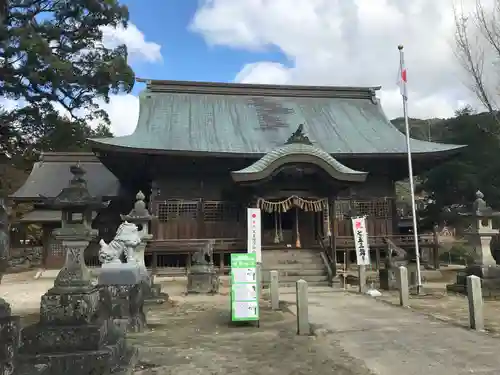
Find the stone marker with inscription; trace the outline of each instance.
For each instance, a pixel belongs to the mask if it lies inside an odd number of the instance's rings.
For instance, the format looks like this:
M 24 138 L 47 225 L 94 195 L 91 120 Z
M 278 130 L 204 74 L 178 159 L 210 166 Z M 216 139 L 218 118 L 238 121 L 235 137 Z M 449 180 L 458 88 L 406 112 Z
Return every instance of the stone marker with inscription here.
M 447 290 L 451 292 L 455 292 L 467 294 L 467 277 L 473 275 L 481 279 L 483 298 L 500 298 L 500 268 L 493 257 L 490 245 L 492 238 L 499 233 L 499 229 L 493 229 L 492 218 L 500 216 L 500 212 L 495 211 L 487 205 L 481 192 L 477 190 L 472 212 L 461 214 L 472 219 L 472 228 L 465 233 L 471 246 L 475 249 L 475 260 L 473 264 L 468 266 L 465 270 L 461 271 L 457 274 L 457 279 L 455 284 L 447 285 Z
M 69 167 L 74 177 L 55 199 L 44 198 L 46 205 L 62 211 L 62 227 L 54 231 L 55 238 L 61 240 L 66 253 L 66 260 L 51 289 L 41 297 L 40 321 L 23 329 L 19 354 L 19 373 L 31 374 L 35 368 L 46 366 L 44 374 L 66 374 L 77 375 L 122 373 L 128 371 L 134 366 L 137 356 L 137 349 L 127 345 L 124 333 L 113 324 L 110 318 L 111 307 L 109 295 L 93 285 L 89 271 L 84 262 L 84 250 L 92 239 L 96 237 L 97 231 L 91 228 L 92 212 L 106 206 L 101 199 L 93 197 L 89 194 L 84 176 L 85 171 L 78 165 Z

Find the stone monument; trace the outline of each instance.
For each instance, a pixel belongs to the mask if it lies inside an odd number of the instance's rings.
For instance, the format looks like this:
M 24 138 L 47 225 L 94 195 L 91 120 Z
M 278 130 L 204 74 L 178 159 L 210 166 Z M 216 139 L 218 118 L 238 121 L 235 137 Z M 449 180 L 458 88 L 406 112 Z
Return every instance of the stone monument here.
M 102 263 L 102 267 L 98 278 L 98 285 L 107 291 L 111 297 L 112 308 L 111 313 L 114 323 L 120 327 L 125 331 L 137 332 L 142 331 L 146 324 L 146 319 L 143 311 L 144 299 L 144 295 L 142 285 L 142 281 L 145 277 L 135 256 L 135 249 L 141 242 L 141 236 L 136 225 L 125 221 L 119 227 L 113 240 L 108 244 L 101 240 L 100 242 L 101 248 L 99 252 L 99 259 Z M 127 262 L 123 264 L 120 258 L 123 254 Z
M 409 257 L 407 252 L 392 242 L 390 239 L 386 238 L 385 240 L 386 246 L 386 255 L 384 264 L 386 264 L 384 268 L 379 269 L 379 277 L 380 289 L 385 290 L 397 290 L 397 285 L 396 274 L 400 266 L 407 266 L 409 262 L 408 259 Z
M 113 324 L 110 318 L 110 299 L 106 292 L 93 285 L 89 271 L 84 262 L 84 250 L 92 239 L 96 237 L 97 231 L 91 228 L 92 212 L 106 206 L 102 199 L 90 196 L 84 176 L 85 171 L 78 165 L 69 167 L 73 177 L 68 186 L 54 199 L 45 198 L 45 205 L 62 211 L 61 227 L 52 232 L 55 238 L 61 240 L 66 253 L 65 264 L 57 276 L 53 287 L 41 297 L 40 321 L 22 330 L 18 360 L 20 373 L 31 374 L 35 368 L 46 365 L 45 375 L 68 374 L 77 375 L 122 373 L 133 368 L 137 355 L 137 349 L 127 345 L 124 333 Z
M 121 215 L 122 220 L 134 223 L 138 227 L 141 240 L 140 244 L 135 249 L 134 255 L 136 260 L 139 265 L 141 271 L 145 303 L 152 303 L 150 302 L 162 303 L 166 300 L 168 300 L 168 295 L 161 292 L 161 285 L 154 284 L 154 276 L 149 274 L 146 268 L 144 257 L 147 243 L 153 236 L 149 233 L 149 225 L 152 218 L 146 206 L 144 194 L 140 191 L 136 194 L 136 201 L 133 208 L 128 215 Z
M 204 248 L 193 254 L 192 259 L 192 264 L 188 272 L 188 280 L 187 293 L 210 294 L 216 294 L 219 290 L 219 278 L 216 272 L 213 262 L 213 251 L 214 241 L 210 239 Z
M 12 316 L 10 306 L 5 300 L 0 297 L 0 374 L 13 374 L 15 365 L 15 358 L 17 355 L 19 344 L 19 340 L 20 324 L 19 317 Z M 8 213 L 4 200 L 0 198 L 0 282 L 8 267 L 9 253 L 9 236 Z
M 490 244 L 493 237 L 499 233 L 499 229 L 493 229 L 492 218 L 500 216 L 500 212 L 496 212 L 486 204 L 483 193 L 477 190 L 475 200 L 473 206 L 472 212 L 460 214 L 473 220 L 470 228 L 466 233 L 470 245 L 474 248 L 475 256 L 475 260 L 473 264 L 467 266 L 465 270 L 457 273 L 457 280 L 455 284 L 447 285 L 447 290 L 453 292 L 466 293 L 466 284 L 467 276 L 474 275 L 480 277 L 483 291 L 483 297 L 488 298 L 496 298 L 500 297 L 500 269 L 492 255 Z

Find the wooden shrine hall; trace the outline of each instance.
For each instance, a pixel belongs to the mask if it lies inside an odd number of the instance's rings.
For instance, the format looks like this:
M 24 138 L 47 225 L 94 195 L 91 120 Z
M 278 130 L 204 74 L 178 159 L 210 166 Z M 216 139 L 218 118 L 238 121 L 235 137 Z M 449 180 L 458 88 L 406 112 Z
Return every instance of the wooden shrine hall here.
M 134 195 L 141 189 L 156 220 L 152 224 L 153 237 L 147 249 L 152 267 L 160 267 L 159 263 L 190 253 L 208 239 L 215 239 L 215 251 L 222 268 L 230 252 L 245 251 L 247 238 L 246 211 L 248 207 L 262 208 L 262 249 L 323 249 L 333 262 L 351 259 L 354 248 L 350 217 L 366 214 L 372 250 L 378 253 L 372 258 L 379 262 L 387 238 L 403 248 L 412 246 L 413 237 L 398 235 L 398 219 L 396 211 L 395 182 L 406 178 L 408 174 L 405 137 L 386 118 L 376 94 L 379 87 L 334 87 L 262 85 L 148 80 L 138 80 L 147 84 L 140 96 L 140 113 L 136 130 L 128 136 L 91 140 L 94 166 L 86 176 L 95 193 L 100 192 L 101 173 L 106 175 L 107 193 L 115 203 L 96 216 L 100 227 L 115 226 L 120 213 L 127 213 L 134 202 Z M 55 177 L 68 167 L 68 162 L 42 163 L 35 168 L 23 187 L 11 197 L 15 200 L 35 199 L 40 195 L 56 196 L 67 182 Z M 411 139 L 415 175 L 455 156 L 463 146 L 434 143 Z M 422 236 L 422 247 L 435 247 L 434 239 Z M 109 173 L 116 182 L 117 187 L 109 182 Z

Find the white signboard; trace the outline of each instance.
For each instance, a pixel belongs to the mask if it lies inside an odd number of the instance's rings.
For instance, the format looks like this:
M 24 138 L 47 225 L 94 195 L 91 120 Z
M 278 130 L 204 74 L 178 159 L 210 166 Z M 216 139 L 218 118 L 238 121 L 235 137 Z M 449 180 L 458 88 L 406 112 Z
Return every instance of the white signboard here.
M 261 210 L 258 208 L 247 208 L 247 224 L 248 228 L 247 239 L 247 252 L 256 254 L 257 263 L 262 263 L 261 254 Z
M 370 265 L 370 256 L 368 238 L 368 232 L 366 226 L 366 217 L 356 217 L 352 219 L 352 223 L 354 236 L 354 240 L 357 260 L 357 265 Z

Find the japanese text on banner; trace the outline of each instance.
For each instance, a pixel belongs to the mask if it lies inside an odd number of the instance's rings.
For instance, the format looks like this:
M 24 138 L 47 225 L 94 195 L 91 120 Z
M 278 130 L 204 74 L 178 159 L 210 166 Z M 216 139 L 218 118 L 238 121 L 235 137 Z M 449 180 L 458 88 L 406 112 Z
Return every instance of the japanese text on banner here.
M 368 235 L 366 227 L 366 217 L 356 217 L 352 219 L 353 231 L 354 235 L 354 239 L 357 261 L 357 265 L 370 265 L 370 256 L 368 240 Z

